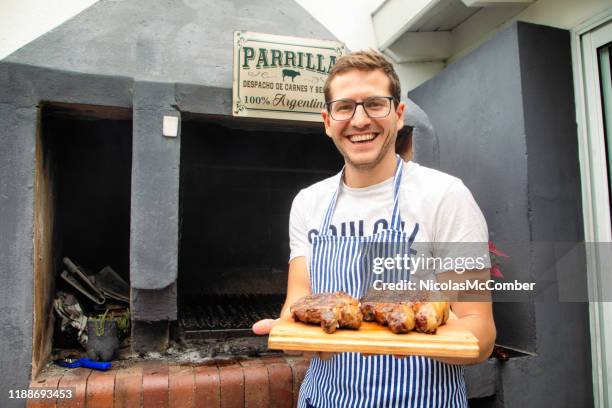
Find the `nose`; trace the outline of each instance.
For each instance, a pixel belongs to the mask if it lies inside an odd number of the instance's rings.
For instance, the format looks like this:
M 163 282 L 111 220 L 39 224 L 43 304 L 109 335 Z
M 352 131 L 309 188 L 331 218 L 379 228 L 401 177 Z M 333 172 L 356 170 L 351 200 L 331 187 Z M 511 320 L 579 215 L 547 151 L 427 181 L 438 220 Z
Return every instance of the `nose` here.
M 357 105 L 356 108 L 353 118 L 351 120 L 351 125 L 356 128 L 362 128 L 370 125 L 371 121 L 371 120 L 365 111 L 363 105 Z

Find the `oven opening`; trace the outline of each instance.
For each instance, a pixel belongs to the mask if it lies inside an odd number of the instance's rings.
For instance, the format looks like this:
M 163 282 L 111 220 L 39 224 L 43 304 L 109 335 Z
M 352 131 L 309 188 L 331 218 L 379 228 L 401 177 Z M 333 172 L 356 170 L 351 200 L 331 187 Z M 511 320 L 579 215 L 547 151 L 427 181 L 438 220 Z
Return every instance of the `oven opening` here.
M 63 260 L 66 256 L 86 272 L 95 273 L 109 266 L 129 285 L 129 253 L 132 137 L 131 109 L 79 105 L 45 104 L 39 109 L 38 126 L 36 134 L 36 153 L 34 253 L 34 288 L 33 311 L 34 327 L 33 376 L 45 365 L 54 349 L 80 348 L 76 335 L 60 331 L 61 320 L 54 310 L 53 302 L 60 290 L 75 296 L 86 315 L 97 315 L 111 303 L 99 306 L 60 277 L 66 266 Z
M 300 189 L 339 171 L 342 161 L 331 141 L 323 132 L 320 124 L 295 126 L 290 129 L 268 124 L 191 118 L 183 121 L 181 140 L 180 235 L 178 291 L 179 303 L 179 328 L 183 339 L 216 340 L 240 342 L 251 337 L 255 348 L 265 348 L 265 343 L 252 338 L 251 325 L 258 320 L 278 317 L 286 292 L 289 249 L 289 214 L 293 199 Z

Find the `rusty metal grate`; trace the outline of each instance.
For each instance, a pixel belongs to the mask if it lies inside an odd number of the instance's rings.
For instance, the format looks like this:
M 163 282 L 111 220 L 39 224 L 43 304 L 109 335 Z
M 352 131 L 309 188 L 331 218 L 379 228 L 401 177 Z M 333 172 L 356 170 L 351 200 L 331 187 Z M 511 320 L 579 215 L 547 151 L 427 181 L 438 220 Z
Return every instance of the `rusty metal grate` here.
M 181 300 L 180 315 L 179 319 L 182 331 L 189 336 L 197 335 L 202 336 L 225 336 L 229 337 L 251 335 L 251 327 L 254 322 L 266 318 L 277 318 L 284 302 L 284 295 L 245 295 L 206 295 L 192 296 Z

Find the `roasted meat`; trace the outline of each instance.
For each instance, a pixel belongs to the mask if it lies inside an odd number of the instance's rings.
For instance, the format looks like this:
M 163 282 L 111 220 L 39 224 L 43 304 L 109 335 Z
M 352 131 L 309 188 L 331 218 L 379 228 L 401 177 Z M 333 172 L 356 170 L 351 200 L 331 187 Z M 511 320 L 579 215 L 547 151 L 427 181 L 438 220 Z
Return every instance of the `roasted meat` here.
M 432 334 L 436 332 L 437 328 L 448 320 L 449 312 L 449 303 L 434 292 L 404 292 L 378 291 L 374 293 L 368 293 L 361 303 L 361 310 L 365 321 L 375 321 L 388 327 L 393 333 L 405 333 L 414 329 L 419 332 Z
M 336 292 L 334 293 L 324 293 L 306 296 L 300 299 L 293 304 L 290 309 L 294 320 L 312 324 L 320 324 L 323 329 L 326 333 L 333 333 L 338 327 L 345 328 L 357 329 L 361 326 L 362 318 L 362 314 L 360 310 L 358 300 L 343 292 Z
M 395 333 L 406 333 L 414 329 L 415 325 L 415 316 L 410 302 L 363 302 L 361 305 L 361 310 L 365 321 L 375 321 L 385 326 L 388 326 L 391 331 Z
M 415 312 L 415 329 L 420 332 L 432 334 L 436 332 L 438 327 L 446 323 L 449 316 L 449 303 L 446 301 L 434 301 L 430 302 L 413 302 L 413 309 Z

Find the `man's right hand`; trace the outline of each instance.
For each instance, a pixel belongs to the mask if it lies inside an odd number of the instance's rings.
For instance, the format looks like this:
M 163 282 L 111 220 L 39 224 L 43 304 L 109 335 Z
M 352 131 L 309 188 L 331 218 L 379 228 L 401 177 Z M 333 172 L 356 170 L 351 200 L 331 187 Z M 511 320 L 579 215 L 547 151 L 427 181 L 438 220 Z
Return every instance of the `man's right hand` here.
M 292 258 L 289 264 L 287 292 L 285 302 L 278 319 L 266 319 L 260 320 L 253 324 L 252 331 L 258 335 L 268 335 L 273 327 L 278 323 L 280 319 L 292 320 L 290 306 L 296 301 L 302 297 L 310 294 L 310 285 L 309 276 L 307 271 L 306 260 L 304 256 Z
M 263 319 L 253 324 L 252 329 L 253 332 L 258 335 L 268 335 L 274 326 L 280 319 Z
M 276 319 L 264 319 L 257 322 L 252 326 L 252 330 L 255 334 L 260 335 L 268 335 L 274 326 L 279 322 L 280 318 Z M 310 352 L 294 351 L 284 350 L 283 352 L 288 355 L 293 356 L 302 356 L 308 359 L 312 358 L 315 354 L 319 356 L 322 360 L 327 360 L 331 358 L 335 353 L 316 352 Z

